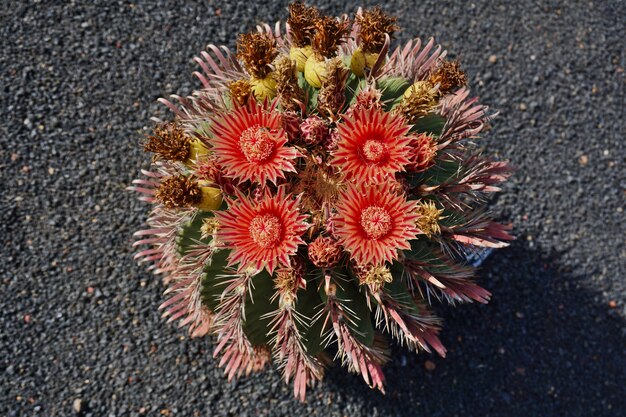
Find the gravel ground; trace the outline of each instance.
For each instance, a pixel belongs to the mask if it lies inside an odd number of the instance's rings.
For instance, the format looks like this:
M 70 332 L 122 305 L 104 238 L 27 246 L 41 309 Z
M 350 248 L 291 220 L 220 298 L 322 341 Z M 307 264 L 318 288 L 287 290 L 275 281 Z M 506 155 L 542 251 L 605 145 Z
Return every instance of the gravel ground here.
M 311 391 L 306 405 L 297 403 L 275 369 L 228 384 L 211 358 L 208 340 L 189 340 L 184 332 L 163 323 L 156 309 L 162 299 L 162 285 L 131 261 L 130 234 L 142 224 L 148 209 L 123 189 L 150 158 L 136 146 L 152 115 L 167 116 L 155 99 L 173 92 L 188 94 L 194 86 L 192 57 L 210 42 L 234 46 L 234 35 L 258 23 L 286 17 L 286 0 L 264 5 L 242 2 L 156 0 L 136 3 L 107 1 L 1 2 L 0 99 L 0 240 L 3 249 L 0 264 L 0 415 L 13 416 L 257 416 L 317 415 L 322 416 L 618 416 L 626 406 L 626 297 L 624 204 L 625 62 L 623 37 L 626 7 L 622 1 L 482 1 L 450 3 L 439 1 L 385 1 L 385 9 L 400 16 L 401 38 L 434 36 L 465 64 L 475 93 L 502 114 L 483 141 L 487 150 L 513 162 L 519 171 L 495 203 L 503 220 L 514 222 L 518 241 L 483 264 L 482 283 L 495 294 L 488 306 L 469 305 L 441 311 L 447 323 L 442 338 L 450 352 L 446 360 L 426 355 L 406 355 L 398 348 L 387 369 L 387 396 L 369 390 L 358 377 L 331 368 L 324 383 Z M 318 3 L 326 11 L 355 10 L 355 4 Z

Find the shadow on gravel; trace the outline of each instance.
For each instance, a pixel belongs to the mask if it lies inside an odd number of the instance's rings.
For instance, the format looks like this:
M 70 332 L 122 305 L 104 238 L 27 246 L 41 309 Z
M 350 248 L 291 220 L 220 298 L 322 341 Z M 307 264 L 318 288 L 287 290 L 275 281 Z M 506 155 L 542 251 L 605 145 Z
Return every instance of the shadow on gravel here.
M 392 416 L 539 415 L 595 416 L 618 415 L 626 405 L 622 389 L 626 381 L 626 325 L 609 306 L 597 300 L 599 296 L 584 289 L 576 273 L 559 264 L 557 254 L 546 255 L 516 242 L 512 247 L 493 256 L 483 265 L 481 283 L 493 293 L 492 301 L 487 306 L 471 305 L 447 308 L 439 313 L 446 318 L 442 338 L 449 351 L 446 359 L 422 354 L 414 356 L 394 345 L 392 361 L 385 367 L 387 396 L 372 391 L 354 375 L 344 375 L 342 370 L 331 369 L 326 379 L 329 391 L 336 392 L 338 396 L 359 397 L 372 409 L 372 415 Z M 427 360 L 436 366 L 434 370 L 427 371 L 424 364 Z

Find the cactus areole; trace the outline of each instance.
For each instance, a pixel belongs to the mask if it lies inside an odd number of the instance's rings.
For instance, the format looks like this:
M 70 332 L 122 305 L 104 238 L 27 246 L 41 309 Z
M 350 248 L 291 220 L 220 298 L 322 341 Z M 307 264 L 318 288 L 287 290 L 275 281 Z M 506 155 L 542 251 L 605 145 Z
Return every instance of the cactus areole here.
M 322 378 L 333 357 L 372 387 L 384 391 L 383 365 L 389 360 L 389 340 L 393 339 L 409 349 L 446 355 L 440 339 L 441 322 L 431 311 L 431 302 L 488 302 L 490 293 L 473 282 L 474 268 L 465 259 L 480 248 L 501 248 L 510 240 L 509 227 L 492 221 L 487 206 L 488 198 L 511 173 L 506 163 L 482 155 L 472 143 L 487 126 L 493 115 L 468 92 L 465 72 L 433 41 L 414 40 L 392 49 L 391 42 L 398 27 L 380 8 L 357 11 L 354 16 L 331 17 L 299 2 L 290 5 L 286 25 L 263 26 L 238 38 L 237 53 L 211 45 L 195 59 L 201 69 L 195 73 L 202 86 L 190 96 L 159 100 L 174 113 L 170 121 L 158 123 L 143 144 L 152 155 L 152 167 L 129 187 L 153 207 L 145 230 L 136 232 L 137 260 L 162 277 L 166 288 L 162 315 L 186 328 L 193 337 L 207 336 L 214 344 L 214 356 L 229 378 L 260 370 L 274 361 L 293 388 L 296 397 L 304 401 L 307 388 Z

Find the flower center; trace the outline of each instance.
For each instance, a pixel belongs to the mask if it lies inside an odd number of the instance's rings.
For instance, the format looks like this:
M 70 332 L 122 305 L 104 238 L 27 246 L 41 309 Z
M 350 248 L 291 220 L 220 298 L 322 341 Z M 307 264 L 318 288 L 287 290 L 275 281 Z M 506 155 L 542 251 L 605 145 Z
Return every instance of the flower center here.
M 249 232 L 253 241 L 263 249 L 269 249 L 274 247 L 281 241 L 282 229 L 280 220 L 277 216 L 270 214 L 262 214 L 264 215 L 259 215 L 253 218 L 249 226 Z
M 381 141 L 374 139 L 367 139 L 363 144 L 361 149 L 363 157 L 367 162 L 374 163 L 378 163 L 382 161 L 387 158 L 389 152 L 386 145 Z
M 246 159 L 250 162 L 264 162 L 272 155 L 275 147 L 275 143 L 268 130 L 257 125 L 249 128 L 242 132 L 239 142 L 240 148 Z
M 360 224 L 367 237 L 370 239 L 375 240 L 385 236 L 392 228 L 392 220 L 390 215 L 386 209 L 378 206 L 370 206 L 361 212 Z

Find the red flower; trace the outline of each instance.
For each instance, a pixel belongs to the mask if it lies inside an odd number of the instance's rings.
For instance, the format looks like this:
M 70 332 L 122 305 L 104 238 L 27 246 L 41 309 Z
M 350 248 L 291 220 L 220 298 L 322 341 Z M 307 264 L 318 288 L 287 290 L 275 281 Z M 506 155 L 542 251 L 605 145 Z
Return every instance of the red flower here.
M 367 187 L 357 187 L 352 185 L 340 196 L 337 206 L 337 213 L 334 220 L 335 232 L 339 242 L 359 265 L 377 265 L 397 259 L 398 250 L 410 249 L 409 240 L 415 239 L 418 233 L 415 222 L 418 218 L 415 201 L 406 201 L 404 197 L 394 192 L 390 183 Z
M 277 101 L 267 108 L 263 105 L 258 105 L 254 99 L 246 106 L 238 107 L 231 112 L 226 114 L 219 119 L 213 120 L 212 130 L 213 136 L 211 140 L 212 148 L 225 174 L 242 182 L 247 180 L 263 185 L 268 181 L 275 183 L 278 178 L 284 178 L 284 172 L 296 172 L 292 161 L 300 155 L 296 149 L 284 146 L 288 139 L 283 129 L 281 115 L 275 108 Z
M 411 138 L 406 135 L 410 128 L 401 116 L 385 112 L 381 109 L 373 108 L 358 108 L 337 127 L 339 138 L 338 146 L 334 153 L 334 161 L 349 179 L 353 179 L 357 183 L 367 182 L 365 183 L 380 182 L 400 171 L 404 171 L 404 167 L 410 162 L 408 158 Z
M 266 192 L 260 201 L 256 202 L 239 193 L 236 202 L 225 211 L 214 211 L 220 225 L 219 236 L 232 250 L 229 256 L 229 265 L 239 264 L 239 270 L 251 266 L 258 270 L 265 268 L 271 274 L 279 265 L 290 266 L 289 256 L 296 254 L 298 245 L 304 243 L 301 236 L 307 229 L 306 216 L 300 214 L 298 207 L 300 198 L 294 199 L 286 195 L 284 187 L 280 187 L 273 196 Z

